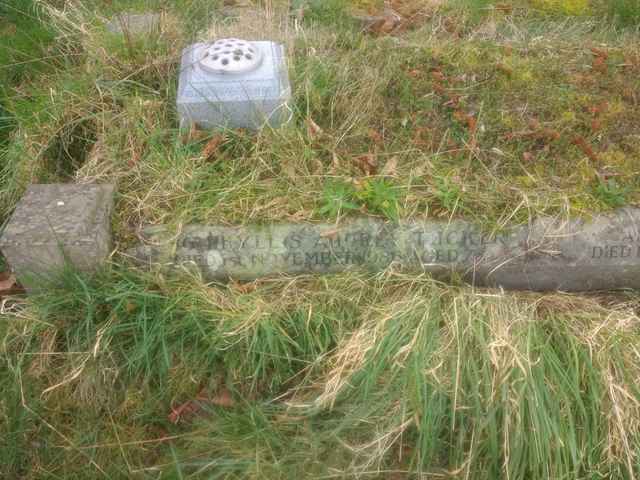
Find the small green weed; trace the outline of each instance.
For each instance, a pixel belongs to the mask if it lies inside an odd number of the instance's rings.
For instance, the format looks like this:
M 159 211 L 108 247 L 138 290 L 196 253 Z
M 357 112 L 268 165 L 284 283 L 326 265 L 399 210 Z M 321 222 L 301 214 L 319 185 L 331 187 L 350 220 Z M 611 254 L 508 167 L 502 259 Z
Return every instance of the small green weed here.
M 338 218 L 345 212 L 357 210 L 359 207 L 355 201 L 356 192 L 352 185 L 341 181 L 335 181 L 326 184 L 323 192 L 322 205 L 319 211 L 321 214 L 332 218 Z
M 461 208 L 461 191 L 459 187 L 445 178 L 435 180 L 437 188 L 435 193 L 441 205 L 448 211 L 453 212 L 460 208 Z
M 400 192 L 397 186 L 385 179 L 375 179 L 373 180 L 368 180 L 363 183 L 362 187 L 356 194 L 357 198 L 365 204 L 368 210 L 374 213 L 383 215 L 392 220 L 397 220 L 399 215 L 399 210 Z
M 605 181 L 598 181 L 595 187 L 594 192 L 595 197 L 604 205 L 608 207 L 613 208 L 624 206 L 627 202 L 627 197 L 630 192 L 630 188 L 621 186 L 613 179 L 609 179 Z

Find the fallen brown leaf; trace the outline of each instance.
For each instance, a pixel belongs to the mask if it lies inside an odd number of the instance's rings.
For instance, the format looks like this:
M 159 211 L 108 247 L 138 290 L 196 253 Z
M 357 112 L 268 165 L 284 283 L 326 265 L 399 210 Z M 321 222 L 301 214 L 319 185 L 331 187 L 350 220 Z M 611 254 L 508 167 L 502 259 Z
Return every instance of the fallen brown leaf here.
M 204 413 L 204 405 L 208 403 L 217 406 L 228 408 L 235 406 L 235 402 L 230 391 L 223 386 L 214 397 L 210 397 L 204 388 L 199 392 L 195 399 L 189 400 L 175 407 L 171 407 L 171 411 L 168 416 L 168 420 L 172 423 L 176 424 L 182 420 L 188 420 Z
M 364 30 L 368 33 L 379 36 L 391 34 L 400 27 L 402 26 L 403 17 L 392 9 L 386 8 L 383 13 L 379 16 L 359 17 L 365 25 Z
M 433 88 L 436 93 L 440 95 L 444 95 L 446 92 L 446 90 L 442 84 L 438 82 L 436 82 L 433 84 Z
M 539 134 L 541 137 L 551 141 L 556 141 L 560 139 L 561 138 L 561 134 L 557 131 L 552 129 L 543 129 Z
M 381 175 L 390 176 L 395 176 L 397 172 L 397 169 L 398 159 L 396 156 L 392 156 L 385 164 L 381 172 Z
M 233 288 L 236 292 L 245 294 L 250 293 L 256 290 L 258 285 L 256 281 L 244 282 L 239 282 L 231 279 L 231 284 Z
M 168 420 L 172 423 L 177 424 L 180 420 L 184 420 L 189 418 L 197 414 L 203 408 L 197 400 L 191 400 L 186 402 L 185 402 L 176 407 L 172 407 L 170 412 L 168 416 Z
M 513 10 L 513 6 L 509 4 L 505 3 L 499 3 L 495 5 L 495 10 L 498 11 L 502 12 L 506 14 L 511 14 Z
M 597 48 L 595 47 L 591 47 L 590 49 L 593 54 L 597 57 L 599 57 L 607 59 L 609 56 L 608 52 L 602 49 Z
M 446 81 L 446 77 L 441 71 L 436 69 L 436 70 L 431 71 L 431 75 L 433 79 L 438 81 L 442 82 Z
M 498 63 L 496 66 L 496 69 L 502 73 L 503 73 L 509 77 L 511 77 L 513 74 L 513 70 L 502 63 Z
M 323 132 L 322 128 L 315 123 L 315 122 L 312 118 L 308 118 L 307 121 L 307 128 L 308 136 L 312 139 L 313 139 L 322 134 Z
M 592 64 L 592 68 L 596 71 L 602 73 L 606 73 L 608 67 L 607 62 L 609 55 L 607 51 L 598 48 L 592 47 L 591 51 L 595 57 Z
M 477 127 L 477 121 L 474 116 L 460 110 L 456 110 L 453 114 L 455 119 L 459 122 L 465 124 L 472 134 L 475 132 Z
M 593 62 L 592 66 L 593 70 L 594 70 L 600 73 L 606 73 L 608 68 L 605 57 L 596 57 Z
M 366 153 L 368 154 L 361 155 L 355 158 L 354 161 L 355 165 L 367 175 L 373 175 L 377 172 L 378 164 L 377 160 L 374 154 L 370 153 Z
M 578 147 L 588 158 L 594 162 L 598 162 L 598 157 L 591 146 L 587 142 L 583 137 L 577 135 L 571 142 Z
M 593 115 L 598 115 L 603 113 L 607 111 L 609 107 L 609 103 L 605 100 L 595 105 L 591 105 L 587 107 L 587 111 Z
M 6 272 L 2 272 L 0 279 L 0 294 L 6 293 L 14 288 L 16 284 L 16 278 L 13 274 L 9 274 Z
M 235 402 L 231 393 L 226 387 L 222 387 L 218 393 L 211 399 L 211 403 L 217 406 L 228 408 L 234 407 L 236 402 Z
M 134 149 L 131 154 L 131 156 L 128 162 L 128 167 L 132 168 L 138 163 L 141 157 L 140 152 L 136 149 Z
M 371 127 L 368 131 L 368 137 L 377 145 L 383 145 L 384 141 L 382 134 L 376 130 L 372 128 Z
M 206 160 L 211 160 L 212 158 L 224 141 L 225 139 L 224 135 L 220 134 L 216 134 L 210 139 L 204 147 L 202 151 L 202 155 Z

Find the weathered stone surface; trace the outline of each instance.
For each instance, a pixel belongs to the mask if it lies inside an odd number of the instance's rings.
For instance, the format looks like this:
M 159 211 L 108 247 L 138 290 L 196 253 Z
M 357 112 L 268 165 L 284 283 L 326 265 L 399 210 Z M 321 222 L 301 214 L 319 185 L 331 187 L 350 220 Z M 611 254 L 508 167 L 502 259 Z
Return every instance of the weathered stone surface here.
M 106 25 L 107 29 L 113 33 L 122 34 L 147 34 L 157 32 L 160 30 L 162 14 L 149 12 L 145 13 L 129 13 L 125 12 L 114 16 Z
M 254 68 L 240 72 L 226 71 L 215 72 L 206 68 L 206 59 L 216 57 L 215 53 L 211 54 L 211 43 L 197 43 L 185 48 L 182 56 L 178 90 L 176 102 L 182 128 L 186 129 L 194 124 L 202 128 L 244 128 L 256 130 L 267 124 L 276 128 L 291 119 L 291 110 L 288 104 L 292 95 L 283 45 L 267 41 L 247 41 L 236 39 L 227 39 L 231 42 L 248 44 L 262 59 Z M 232 46 L 227 50 L 232 51 L 236 46 Z M 233 60 L 228 66 L 234 66 Z
M 582 291 L 590 290 L 640 287 L 640 209 L 626 208 L 612 214 L 599 216 L 592 221 L 543 219 L 528 227 L 521 227 L 494 234 L 485 233 L 470 223 L 411 222 L 394 225 L 373 220 L 362 220 L 339 226 L 287 224 L 253 227 L 189 226 L 173 238 L 163 227 L 153 227 L 144 231 L 145 244 L 131 251 L 132 256 L 142 262 L 164 265 L 168 267 L 197 269 L 207 280 L 232 278 L 246 280 L 274 274 L 332 273 L 354 268 L 377 271 L 393 265 L 409 271 L 428 272 L 437 277 L 459 276 L 476 285 L 499 286 L 510 289 Z
M 56 272 L 68 261 L 76 267 L 85 271 L 91 271 L 109 255 L 111 242 L 109 216 L 112 208 L 114 185 L 37 184 L 28 186 L 25 194 L 18 204 L 0 239 L 0 248 L 16 275 L 27 288 L 37 287 L 42 278 Z

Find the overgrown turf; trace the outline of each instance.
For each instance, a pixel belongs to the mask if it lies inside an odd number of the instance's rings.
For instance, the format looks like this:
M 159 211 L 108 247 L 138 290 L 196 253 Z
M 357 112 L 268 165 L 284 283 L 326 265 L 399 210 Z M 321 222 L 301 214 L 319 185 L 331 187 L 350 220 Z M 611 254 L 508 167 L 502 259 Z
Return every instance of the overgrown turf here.
M 638 101 L 640 61 L 637 25 L 639 6 L 631 0 L 611 2 L 392 2 L 410 21 L 392 34 L 365 32 L 349 13 L 380 12 L 381 2 L 297 2 L 304 12 L 292 14 L 276 2 L 230 6 L 202 0 L 182 0 L 171 3 L 142 1 L 68 3 L 3 2 L 1 27 L 10 40 L 0 50 L 4 64 L 2 100 L 11 122 L 1 149 L 0 219 L 6 219 L 27 183 L 38 181 L 117 182 L 118 194 L 114 223 L 118 252 L 133 244 L 137 226 L 163 222 L 176 227 L 188 222 L 331 221 L 358 214 L 397 218 L 462 216 L 500 226 L 547 214 L 585 215 L 638 201 Z M 0 323 L 0 474 L 12 478 L 441 478 L 633 478 L 639 474 L 638 298 L 636 293 L 593 296 L 507 294 L 452 287 L 390 271 L 374 277 L 353 273 L 317 278 L 279 278 L 246 284 L 204 285 L 199 278 L 130 271 L 116 253 L 115 264 L 92 280 L 70 273 L 49 293 L 3 302 Z M 281 130 L 179 133 L 174 107 L 180 49 L 195 40 L 225 34 L 282 40 L 288 46 L 294 94 L 292 123 Z M 117 37 L 105 31 L 101 19 L 121 10 L 140 11 L 163 7 L 165 27 L 158 35 Z
M 15 316 L 3 324 L 3 421 L 9 432 L 2 446 L 3 464 L 14 476 L 72 478 L 167 475 L 237 478 L 351 477 L 388 478 L 392 472 L 493 478 L 507 475 L 511 478 L 625 478 L 637 472 L 639 403 L 636 381 L 639 372 L 637 299 L 628 296 L 585 298 L 559 295 L 531 296 L 485 294 L 394 274 L 377 277 L 342 275 L 320 279 L 276 280 L 254 284 L 204 287 L 199 281 L 135 275 L 118 269 L 90 281 L 70 275 L 58 289 L 14 308 Z M 190 414 L 171 418 L 181 403 L 195 402 Z M 223 390 L 232 392 L 227 404 L 217 400 Z

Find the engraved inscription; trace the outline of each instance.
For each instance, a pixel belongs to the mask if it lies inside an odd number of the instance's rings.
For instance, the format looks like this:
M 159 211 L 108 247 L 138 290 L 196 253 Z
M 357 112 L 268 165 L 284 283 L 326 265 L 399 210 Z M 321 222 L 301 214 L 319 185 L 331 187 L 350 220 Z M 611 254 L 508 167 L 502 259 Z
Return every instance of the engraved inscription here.
M 613 259 L 640 258 L 640 234 L 626 233 L 623 237 L 620 242 L 595 245 L 591 247 L 590 259 Z
M 495 234 L 489 234 L 472 224 L 462 221 L 445 222 L 421 221 L 391 224 L 373 219 L 362 219 L 343 225 L 314 225 L 286 224 L 246 227 L 187 226 L 177 238 L 165 229 L 157 228 L 144 231 L 149 243 L 136 248 L 133 254 L 143 262 L 156 262 L 169 267 L 183 264 L 185 268 L 197 267 L 205 279 L 253 279 L 272 274 L 333 273 L 353 268 L 378 271 L 392 265 L 404 270 L 429 272 L 444 277 L 454 272 L 477 285 L 496 285 L 519 289 L 576 291 L 615 288 L 640 288 L 640 209 L 628 208 L 588 220 L 542 219 Z
M 404 264 L 431 265 L 455 265 L 461 263 L 473 263 L 481 258 L 488 245 L 507 245 L 510 237 L 506 234 L 490 236 L 469 228 L 455 228 L 432 231 L 423 228 L 393 229 L 354 228 L 343 231 L 323 231 L 318 227 L 293 228 L 284 235 L 279 237 L 265 232 L 230 234 L 209 231 L 183 235 L 178 241 L 178 253 L 176 259 L 178 263 L 194 263 L 212 270 L 243 268 L 252 269 L 261 268 L 270 269 L 275 266 L 296 271 L 311 270 L 327 270 L 337 267 L 376 265 L 385 265 L 397 262 Z

